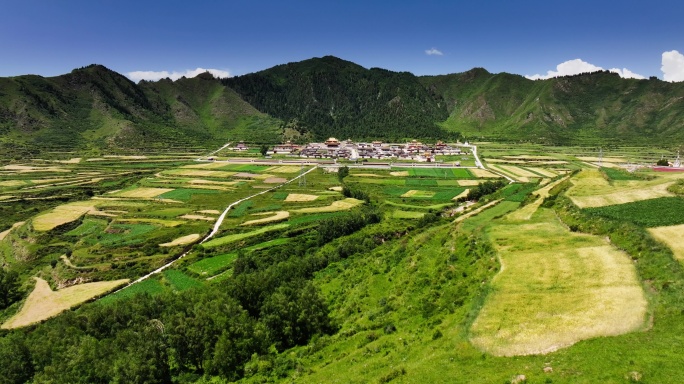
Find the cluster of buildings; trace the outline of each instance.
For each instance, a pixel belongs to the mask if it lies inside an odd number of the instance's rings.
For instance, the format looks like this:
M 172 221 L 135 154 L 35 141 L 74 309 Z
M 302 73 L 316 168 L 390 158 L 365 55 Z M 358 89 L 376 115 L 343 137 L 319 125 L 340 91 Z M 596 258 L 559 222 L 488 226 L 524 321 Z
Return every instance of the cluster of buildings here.
M 404 144 L 386 143 L 379 141 L 357 143 L 350 140 L 340 141 L 332 137 L 322 143 L 311 143 L 304 145 L 297 145 L 290 142 L 274 146 L 270 154 L 278 154 L 297 155 L 304 158 L 312 158 L 347 159 L 352 161 L 362 159 L 400 159 L 432 162 L 437 155 L 467 155 L 467 143 L 453 145 L 449 145 L 439 141 L 435 144 L 424 144 L 415 140 Z

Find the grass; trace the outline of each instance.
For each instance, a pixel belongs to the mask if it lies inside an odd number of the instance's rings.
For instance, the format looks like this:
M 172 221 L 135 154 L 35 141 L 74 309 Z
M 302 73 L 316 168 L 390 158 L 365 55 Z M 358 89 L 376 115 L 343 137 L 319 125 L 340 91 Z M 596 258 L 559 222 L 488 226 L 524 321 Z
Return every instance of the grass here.
M 253 206 L 254 202 L 252 200 L 248 200 L 239 204 L 233 208 L 229 211 L 227 216 L 230 217 L 242 217 L 247 211 L 249 209 Z
M 212 276 L 228 268 L 237 257 L 237 253 L 230 253 L 211 257 L 200 260 L 188 266 L 188 270 L 201 276 Z
M 172 288 L 176 291 L 183 291 L 195 287 L 201 286 L 201 283 L 198 281 L 185 274 L 181 271 L 173 269 L 166 269 L 163 273 L 164 278 L 168 281 Z
M 399 219 L 417 219 L 422 218 L 425 214 L 425 212 L 407 211 L 399 210 L 395 210 L 392 214 L 392 218 Z
M 2 329 L 10 329 L 22 327 L 45 320 L 73 307 L 114 289 L 128 282 L 128 279 L 80 284 L 61 289 L 57 291 L 53 291 L 45 280 L 36 277 L 36 285 L 19 312 L 2 325 Z
M 549 211 L 541 208 L 533 220 L 525 222 L 498 222 L 489 227 L 488 234 L 501 258 L 502 270 L 492 282 L 493 290 L 471 329 L 471 340 L 477 347 L 494 355 L 507 356 L 546 353 L 571 345 L 581 340 L 602 336 L 617 335 L 637 330 L 644 324 L 647 302 L 631 261 L 626 255 L 597 236 L 572 233 Z
M 135 296 L 137 294 L 141 293 L 156 294 L 164 292 L 165 290 L 164 286 L 157 279 L 153 278 L 149 278 L 143 281 L 129 286 L 122 290 L 98 300 L 98 303 L 106 304 L 110 303 L 115 300 L 122 298 Z
M 290 224 L 277 224 L 270 226 L 264 227 L 253 231 L 242 233 L 233 234 L 214 239 L 207 242 L 203 244 L 203 247 L 209 249 L 225 245 L 241 240 L 256 236 L 265 233 L 282 229 L 287 228 Z
M 190 201 L 195 194 L 214 194 L 219 193 L 215 190 L 197 189 L 183 188 L 179 188 L 181 189 L 176 189 L 158 196 L 165 199 L 169 199 L 185 201 Z
M 114 224 L 109 227 L 114 231 L 113 233 L 107 232 L 103 233 L 101 237 L 98 240 L 98 244 L 105 246 L 121 246 L 137 244 L 145 241 L 144 235 L 157 229 L 157 226 L 149 224 Z
M 518 208 L 520 204 L 516 202 L 507 201 L 503 201 L 489 209 L 485 210 L 474 216 L 470 216 L 468 219 L 463 221 L 462 226 L 463 230 L 468 231 L 472 231 L 478 228 L 488 225 L 493 220 L 511 212 Z
M 245 248 L 243 248 L 247 251 L 252 251 L 264 249 L 269 248 L 274 246 L 283 245 L 289 243 L 291 239 L 289 238 L 277 238 L 279 239 L 275 239 L 264 242 Z
M 680 197 L 664 197 L 654 199 L 638 201 L 624 204 L 614 205 L 595 208 L 589 208 L 585 210 L 588 214 L 595 216 L 606 217 L 617 220 L 629 221 L 642 226 L 649 227 L 657 227 L 684 224 L 684 198 Z
M 103 231 L 109 223 L 105 220 L 92 218 L 86 218 L 78 227 L 66 233 L 66 235 L 71 236 L 76 236 L 83 237 L 94 233 Z
M 601 170 L 606 176 L 610 180 L 640 180 L 641 178 L 634 174 L 621 169 L 611 168 L 601 168 Z
M 428 205 L 425 206 L 419 205 L 406 204 L 393 202 L 385 199 L 384 203 L 388 205 L 400 208 L 410 209 L 429 210 L 439 210 L 445 207 L 453 205 L 453 203 L 448 203 Z

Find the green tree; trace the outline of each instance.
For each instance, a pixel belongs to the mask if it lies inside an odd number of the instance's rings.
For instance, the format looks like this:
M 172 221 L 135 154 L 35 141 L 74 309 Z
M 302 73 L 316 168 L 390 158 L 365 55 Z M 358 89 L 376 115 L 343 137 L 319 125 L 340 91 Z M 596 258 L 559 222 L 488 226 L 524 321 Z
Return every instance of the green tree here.
M 343 166 L 338 169 L 338 178 L 340 182 L 343 182 L 343 179 L 349 175 L 349 169 L 347 166 Z
M 267 145 L 261 145 L 260 150 L 260 152 L 262 156 L 266 156 L 269 148 Z
M 13 333 L 1 338 L 0 339 L 0 359 L 1 365 L 0 384 L 5 384 L 24 383 L 29 381 L 33 374 L 33 367 L 30 352 L 23 340 L 17 333 Z
M 7 271 L 0 267 L 0 310 L 6 308 L 13 303 L 21 298 L 22 294 L 20 287 L 19 277 L 17 273 L 13 271 Z
M 661 166 L 669 166 L 669 163 L 667 159 L 662 158 L 656 162 L 656 165 Z

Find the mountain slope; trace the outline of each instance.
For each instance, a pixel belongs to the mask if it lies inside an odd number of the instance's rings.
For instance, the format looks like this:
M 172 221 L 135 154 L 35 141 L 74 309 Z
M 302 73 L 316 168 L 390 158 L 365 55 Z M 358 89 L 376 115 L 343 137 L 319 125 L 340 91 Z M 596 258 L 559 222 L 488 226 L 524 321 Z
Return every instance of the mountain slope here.
M 684 140 L 684 84 L 663 82 L 655 79 L 649 80 L 621 79 L 616 73 L 598 72 L 544 80 L 533 81 L 520 76 L 503 73 L 494 75 L 482 69 L 474 69 L 465 73 L 441 76 L 422 77 L 421 82 L 442 96 L 448 104 L 450 116 L 441 126 L 468 136 L 510 140 L 526 140 L 559 144 L 573 144 L 628 143 L 642 142 L 662 144 Z
M 435 138 L 448 136 L 434 123 L 446 119 L 448 115 L 442 98 L 432 93 L 418 81 L 418 77 L 406 72 L 398 73 L 376 68 L 366 69 L 356 64 L 330 56 L 277 66 L 260 72 L 222 80 L 225 84 L 236 90 L 243 98 L 258 109 L 271 115 L 289 121 L 296 119 L 319 140 L 334 136 L 341 138 L 382 138 L 389 140 L 429 137 Z
M 215 140 L 241 139 L 245 130 L 266 133 L 266 141 L 278 140 L 279 122 L 264 115 L 246 103 L 232 91 L 208 74 L 189 79 L 184 78 L 174 82 L 167 79 L 154 83 L 148 82 L 134 83 L 125 77 L 100 65 L 92 65 L 61 76 L 47 78 L 31 75 L 0 79 L 0 141 L 6 148 L 55 149 L 66 150 L 104 147 L 125 149 L 144 148 L 162 148 L 186 146 L 216 146 Z

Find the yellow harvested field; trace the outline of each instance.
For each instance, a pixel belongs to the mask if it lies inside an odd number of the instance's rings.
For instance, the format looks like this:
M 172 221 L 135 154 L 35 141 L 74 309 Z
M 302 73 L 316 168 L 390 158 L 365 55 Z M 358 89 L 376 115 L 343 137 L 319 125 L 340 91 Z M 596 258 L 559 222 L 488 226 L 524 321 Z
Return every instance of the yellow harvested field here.
M 452 198 L 453 201 L 460 199 L 458 198 L 466 197 L 468 194 L 470 190 L 471 189 L 466 189 L 458 195 Z
M 0 201 L 4 200 L 8 200 L 13 198 L 16 196 L 12 195 L 1 195 L 0 197 Z
M 416 190 L 410 190 L 400 196 L 404 198 L 417 196 L 418 197 L 433 197 L 435 193 L 435 192 L 430 191 Z
M 228 181 L 224 182 L 199 179 L 193 179 L 186 182 L 189 184 L 197 185 L 198 184 L 202 185 L 203 184 L 210 185 L 231 186 L 232 186 L 238 183 L 238 181 Z
M 24 224 L 25 222 L 21 221 L 23 222 L 18 222 L 13 224 L 11 228 L 2 232 L 0 232 L 0 241 L 4 240 L 4 239 L 11 231 L 12 230 Z
M 608 163 L 623 163 L 627 162 L 627 160 L 623 158 L 619 158 L 603 157 L 604 158 L 600 159 L 597 157 L 577 157 L 577 159 L 582 161 L 589 162 L 598 162 L 600 161 Z
M 245 172 L 234 173 L 233 177 L 236 178 L 258 179 L 267 179 L 273 177 L 273 175 L 265 174 L 258 174 L 246 172 Z
M 558 175 L 558 174 L 549 169 L 537 167 L 528 167 L 529 170 L 535 172 L 539 174 L 547 177 L 552 178 Z
M 242 223 L 243 226 L 254 225 L 273 222 L 280 221 L 287 219 L 291 214 L 287 211 L 278 211 L 276 212 L 267 212 L 259 214 L 253 214 L 253 216 L 261 216 L 269 214 L 273 215 L 265 218 L 252 220 Z
M 501 165 L 497 166 L 503 170 L 510 174 L 512 174 L 518 177 L 522 177 L 531 178 L 538 177 L 540 176 L 523 168 L 515 166 Z
M 56 167 L 38 167 L 23 165 L 14 164 L 10 164 L 3 167 L 2 168 L 9 171 L 14 171 L 18 173 L 43 172 L 56 172 L 67 173 L 72 171 L 66 168 Z
M 485 160 L 488 163 L 501 163 L 518 164 L 522 164 L 526 163 L 525 161 L 521 160 L 511 160 L 503 159 L 489 158 Z
M 480 184 L 480 181 L 476 180 L 458 180 L 458 184 L 461 186 L 467 187 L 476 186 Z
M 136 198 L 149 199 L 163 194 L 175 190 L 170 188 L 157 188 L 144 187 L 140 187 L 130 190 L 120 191 L 111 195 L 114 196 L 128 198 Z
M 68 223 L 76 220 L 90 211 L 95 211 L 94 203 L 91 201 L 87 201 L 83 202 L 78 202 L 61 205 L 56 207 L 48 213 L 42 214 L 34 217 L 32 221 L 33 227 L 36 231 L 48 231 L 60 225 Z
M 471 328 L 471 342 L 480 349 L 497 356 L 510 356 L 548 353 L 571 345 L 581 340 L 597 337 L 618 335 L 637 330 L 644 325 L 647 312 L 647 301 L 630 258 L 598 236 L 569 232 L 551 210 L 540 209 L 531 221 L 520 222 L 500 221 L 493 224 L 487 231 L 501 261 L 501 270 L 492 282 L 492 291 Z
M 36 278 L 36 284 L 34 289 L 29 295 L 21 309 L 17 314 L 6 321 L 2 326 L 3 329 L 11 329 L 18 328 L 39 322 L 45 320 L 73 307 L 112 290 L 122 285 L 127 283 L 129 279 L 88 283 L 76 285 L 61 289 L 57 291 L 52 291 L 48 283 L 44 279 Z
M 211 169 L 225 167 L 228 165 L 224 162 L 201 162 L 201 163 L 183 166 L 180 168 L 189 169 Z
M 369 173 L 353 173 L 352 176 L 359 177 L 370 177 L 379 178 L 386 177 L 381 175 Z
M 214 221 L 217 219 L 214 217 L 200 215 L 186 214 L 185 215 L 179 216 L 179 218 L 191 220 L 199 220 L 210 221 Z
M 307 202 L 316 200 L 318 197 L 317 195 L 303 194 L 288 194 L 288 195 L 284 201 L 287 202 Z
M 407 171 L 394 171 L 389 174 L 393 176 L 403 177 L 407 177 L 409 176 L 409 172 Z
M 616 180 L 610 183 L 604 178 L 598 169 L 585 169 L 572 179 L 573 186 L 568 190 L 567 194 L 576 205 L 581 208 L 598 207 L 610 205 L 620 204 L 662 197 L 675 196 L 666 189 L 675 181 L 666 177 L 657 178 L 652 180 Z
M 332 204 L 328 206 L 318 207 L 304 208 L 296 210 L 293 210 L 293 212 L 300 213 L 314 213 L 333 212 L 345 210 L 348 210 L 359 205 L 363 204 L 363 201 L 352 198 L 346 198 L 346 199 L 333 202 Z
M 171 247 L 179 245 L 185 245 L 190 244 L 198 240 L 201 236 L 198 234 L 191 234 L 186 236 L 180 237 L 172 241 L 167 243 L 159 244 L 160 247 Z
M 23 180 L 7 180 L 3 181 L 0 181 L 0 187 L 14 187 L 23 186 L 27 184 L 27 182 Z
M 223 178 L 227 178 L 237 174 L 235 172 L 225 171 L 217 171 L 197 169 L 176 169 L 162 172 L 162 174 L 180 176 L 205 177 Z
M 299 173 L 301 169 L 301 167 L 295 166 L 276 166 L 266 169 L 266 172 L 279 173 L 289 173 L 287 174 Z
M 82 158 L 72 158 L 68 160 L 58 160 L 54 162 L 65 164 L 77 164 L 81 162 Z
M 684 235 L 684 225 L 672 226 L 649 228 L 648 230 L 653 237 L 665 244 L 671 249 L 676 259 L 684 263 Z
M 217 215 L 221 214 L 221 211 L 217 210 L 201 210 L 196 212 L 206 214 L 213 214 Z
M 493 173 L 487 170 L 478 168 L 472 168 L 474 169 L 469 169 L 469 172 L 478 178 L 499 178 L 500 176 Z
M 344 189 L 343 188 L 342 186 L 336 186 L 328 188 L 328 190 L 339 192 L 340 192 Z
M 269 184 L 281 184 L 286 182 L 287 180 L 286 178 L 276 177 L 270 177 L 263 180 L 264 183 Z

